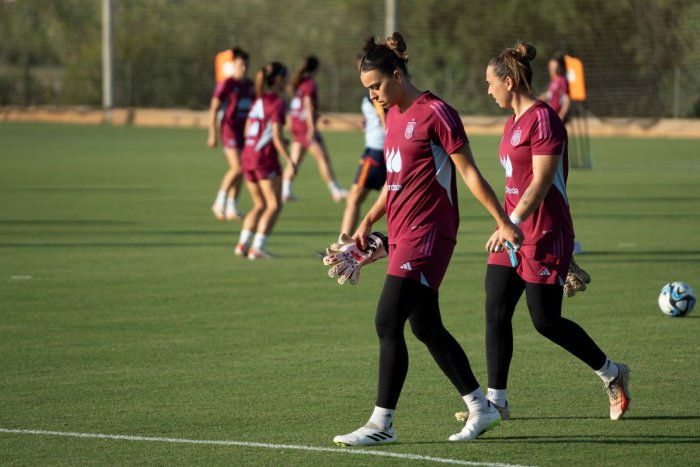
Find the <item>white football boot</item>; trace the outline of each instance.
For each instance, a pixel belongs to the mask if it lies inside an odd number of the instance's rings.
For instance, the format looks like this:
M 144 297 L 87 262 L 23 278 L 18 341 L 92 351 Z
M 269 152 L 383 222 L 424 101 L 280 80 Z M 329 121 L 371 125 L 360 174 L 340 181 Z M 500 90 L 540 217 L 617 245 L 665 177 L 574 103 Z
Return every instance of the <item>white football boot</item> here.
M 227 205 L 225 211 L 225 219 L 228 221 L 238 221 L 242 220 L 245 215 L 237 209 L 229 205 Z
M 457 442 L 460 441 L 467 441 L 475 439 L 483 433 L 497 427 L 501 421 L 501 417 L 498 410 L 489 402 L 486 408 L 478 411 L 470 412 L 465 426 L 461 431 L 450 436 L 449 441 Z
M 624 364 L 620 363 L 616 363 L 619 369 L 619 374 L 615 379 L 605 386 L 609 396 L 610 408 L 610 419 L 615 420 L 619 420 L 628 410 L 631 398 L 628 387 L 630 376 L 630 369 Z
M 382 429 L 371 423 L 368 424 L 353 432 L 348 434 L 335 436 L 332 441 L 339 446 L 369 446 L 387 444 L 396 442 L 396 436 L 392 426 L 386 429 Z
M 216 219 L 222 221 L 226 219 L 225 209 L 224 206 L 217 203 L 216 203 L 212 205 L 211 209 Z
M 238 243 L 235 247 L 234 252 L 236 256 L 243 257 L 247 257 L 249 251 L 249 247 L 248 246 L 244 244 Z
M 347 189 L 339 188 L 340 189 L 333 190 L 332 194 L 331 194 L 333 201 L 338 202 L 345 201 L 349 193 Z
M 510 420 L 510 415 L 509 406 L 507 400 L 505 406 L 500 406 L 494 403 L 493 401 L 489 400 L 490 404 L 495 407 L 498 411 L 500 415 L 502 420 L 505 421 Z M 469 414 L 468 410 L 463 412 L 456 412 L 454 417 L 458 420 L 462 422 L 467 422 Z
M 260 249 L 250 248 L 247 254 L 247 258 L 250 260 L 271 260 L 274 258 L 269 252 L 264 249 Z

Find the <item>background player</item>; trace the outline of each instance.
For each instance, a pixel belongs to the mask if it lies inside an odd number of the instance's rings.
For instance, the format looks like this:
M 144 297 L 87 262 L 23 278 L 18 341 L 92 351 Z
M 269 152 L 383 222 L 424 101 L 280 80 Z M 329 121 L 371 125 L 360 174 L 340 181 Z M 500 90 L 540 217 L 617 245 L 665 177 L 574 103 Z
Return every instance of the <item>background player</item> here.
M 540 96 L 540 99 L 545 101 L 559 116 L 564 123 L 567 122 L 571 100 L 570 102 L 568 83 L 566 77 L 566 68 L 563 54 L 558 53 L 549 58 L 548 67 L 550 81 L 546 92 Z
M 569 94 L 569 87 L 566 75 L 566 68 L 565 57 L 563 53 L 556 53 L 548 60 L 548 69 L 550 80 L 547 91 L 538 97 L 547 103 L 559 116 L 566 125 L 570 114 L 571 100 Z M 577 291 L 586 289 L 586 284 L 591 281 L 588 273 L 579 267 L 572 257 L 569 274 L 564 290 L 567 296 L 573 296 Z M 574 254 L 579 254 L 582 250 L 582 245 L 577 239 L 574 243 Z
M 245 147 L 242 158 L 245 181 L 253 202 L 253 206 L 244 219 L 238 243 L 235 248 L 235 255 L 246 256 L 251 260 L 273 258 L 266 249 L 266 242 L 281 210 L 281 175 L 282 171 L 278 155 L 282 154 L 290 168 L 294 170 L 295 166 L 285 147 L 282 132 L 285 119 L 285 102 L 280 95 L 283 91 L 286 84 L 287 68 L 279 62 L 272 62 L 257 72 L 255 79 L 255 87 L 256 99 L 251 108 L 246 125 Z
M 365 95 L 362 100 L 361 107 L 363 118 L 363 126 L 365 142 L 365 148 L 353 184 L 350 189 L 346 201 L 346 206 L 341 225 L 340 236 L 352 234 L 357 224 L 360 207 L 370 190 L 381 190 L 385 183 L 386 177 L 386 167 L 383 153 L 385 134 L 385 110 L 374 100 Z M 374 38 L 370 38 L 363 49 L 365 53 L 374 45 Z M 364 55 L 358 55 L 358 68 L 360 64 Z
M 314 56 L 308 56 L 291 79 L 291 89 L 292 99 L 290 103 L 291 130 L 292 134 L 291 157 L 295 164 L 294 168 L 290 166 L 285 167 L 283 186 L 283 201 L 293 201 L 297 199 L 292 190 L 292 184 L 296 174 L 296 169 L 300 166 L 307 149 L 316 160 L 321 177 L 327 185 L 334 201 L 338 202 L 344 200 L 347 195 L 347 190 L 341 188 L 336 180 L 325 144 L 317 127 L 319 113 L 318 108 L 318 91 L 314 76 L 320 65 L 318 58 Z
M 486 340 L 489 388 L 488 397 L 501 411 L 504 418 L 509 416 L 506 394 L 507 380 L 513 349 L 512 317 L 517 303 L 524 291 L 532 321 L 537 331 L 584 362 L 600 376 L 609 394 L 611 420 L 618 420 L 629 406 L 629 370 L 624 364 L 612 362 L 579 325 L 561 317 L 563 287 L 573 250 L 574 232 L 568 204 L 566 185 L 568 170 L 567 133 L 563 123 L 551 107 L 533 97 L 531 60 L 537 55 L 533 45 L 519 42 L 516 46 L 505 50 L 489 62 L 486 72 L 489 93 L 501 108 L 512 109 L 514 114 L 506 123 L 498 155 L 506 172 L 505 208 L 513 222 L 523 230 L 524 241 L 517 254 L 520 263 L 514 269 L 500 244 L 501 235 L 497 230 L 486 244 L 489 255 L 486 276 Z
M 472 193 L 487 209 L 498 223 L 503 238 L 519 244 L 521 232 L 510 221 L 491 188 L 482 177 L 475 164 L 461 119 L 455 110 L 428 91 L 422 92 L 411 83 L 407 69 L 406 44 L 401 34 L 395 32 L 385 43 L 376 45 L 368 51 L 362 62 L 360 78 L 372 98 L 388 109 L 385 153 L 387 168 L 386 187 L 365 217 L 354 236 L 362 248 L 366 248 L 365 240 L 375 222 L 386 214 L 389 234 L 389 261 L 387 275 L 377 308 L 375 323 L 380 345 L 379 381 L 375 409 L 367 424 L 354 432 L 333 438 L 339 445 L 369 445 L 393 442 L 396 438 L 393 426 L 394 413 L 408 370 L 408 353 L 404 336 L 404 327 L 407 319 L 416 337 L 424 343 L 441 369 L 460 393 L 471 412 L 464 430 L 449 437 L 450 441 L 468 441 L 500 423 L 498 411 L 489 404 L 472 372 L 468 359 L 460 345 L 442 324 L 438 299 L 438 290 L 453 252 L 459 220 L 457 201 L 456 172 L 460 174 Z
M 218 220 L 240 220 L 242 216 L 237 206 L 237 202 L 241 181 L 241 151 L 243 147 L 244 129 L 246 120 L 253 96 L 253 83 L 246 78 L 249 56 L 242 48 L 235 47 L 233 51 L 233 63 L 231 69 L 231 75 L 217 84 L 210 102 L 209 119 L 209 130 L 207 143 L 210 148 L 215 148 L 217 144 L 217 115 L 222 108 L 224 110 L 221 122 L 220 135 L 225 156 L 229 167 L 222 180 L 212 211 Z

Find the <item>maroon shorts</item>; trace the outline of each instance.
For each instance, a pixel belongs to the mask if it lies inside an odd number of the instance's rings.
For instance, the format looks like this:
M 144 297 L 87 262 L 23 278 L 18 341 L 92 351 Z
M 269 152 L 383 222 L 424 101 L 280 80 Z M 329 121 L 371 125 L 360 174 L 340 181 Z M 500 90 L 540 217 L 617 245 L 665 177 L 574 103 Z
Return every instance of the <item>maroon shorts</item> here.
M 234 129 L 227 125 L 222 124 L 221 131 L 221 138 L 222 144 L 224 148 L 242 150 L 245 139 L 244 138 L 244 133 L 242 129 Z
M 297 133 L 292 133 L 292 140 L 300 144 L 305 151 L 312 143 L 322 144 L 323 140 L 319 132 L 316 132 L 312 140 L 309 140 L 307 131 L 302 133 L 301 132 Z
M 251 160 L 248 156 L 243 156 L 243 174 L 246 181 L 253 182 L 257 182 L 261 180 L 268 180 L 282 175 L 282 170 L 277 156 L 263 159 Z
M 437 291 L 444 277 L 457 241 L 440 234 L 434 224 L 427 224 L 417 228 L 407 235 L 403 235 L 397 243 L 393 243 L 390 237 L 388 275 L 413 279 Z
M 573 251 L 574 243 L 574 237 L 564 237 L 547 244 L 523 245 L 516 254 L 518 260 L 517 273 L 525 282 L 537 284 L 554 284 L 563 285 L 566 279 Z M 488 264 L 512 267 L 507 251 L 496 253 L 489 253 Z

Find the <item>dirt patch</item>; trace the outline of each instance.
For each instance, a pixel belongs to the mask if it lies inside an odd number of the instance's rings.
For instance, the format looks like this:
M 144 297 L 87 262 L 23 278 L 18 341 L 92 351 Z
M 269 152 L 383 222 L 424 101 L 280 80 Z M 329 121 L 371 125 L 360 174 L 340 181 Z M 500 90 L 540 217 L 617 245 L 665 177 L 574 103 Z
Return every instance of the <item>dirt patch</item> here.
M 107 114 L 99 109 L 80 107 L 0 107 L 0 121 L 65 123 L 72 124 L 104 124 L 144 126 L 206 128 L 208 120 L 208 112 L 182 109 L 149 109 L 145 108 L 123 109 L 113 109 Z M 662 138 L 700 138 L 700 119 L 663 119 L 657 120 L 629 119 L 606 119 L 590 118 L 586 122 L 590 136 L 616 136 Z M 324 113 L 318 125 L 322 130 L 345 131 L 360 131 L 361 114 L 348 113 Z M 501 134 L 507 117 L 466 116 L 462 119 L 468 134 Z M 574 121 L 569 123 L 570 127 L 580 128 L 580 122 Z

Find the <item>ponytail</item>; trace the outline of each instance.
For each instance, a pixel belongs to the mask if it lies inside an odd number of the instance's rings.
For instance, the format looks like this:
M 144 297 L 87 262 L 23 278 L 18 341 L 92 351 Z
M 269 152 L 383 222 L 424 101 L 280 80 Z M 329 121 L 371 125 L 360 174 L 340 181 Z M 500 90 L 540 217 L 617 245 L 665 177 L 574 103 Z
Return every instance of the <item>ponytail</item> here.
M 271 62 L 256 72 L 254 84 L 256 97 L 261 97 L 265 90 L 271 88 L 274 84 L 278 76 L 284 77 L 288 73 L 286 68 L 281 62 Z
M 319 68 L 320 63 L 319 59 L 315 56 L 312 55 L 305 58 L 301 65 L 296 71 L 292 78 L 291 77 L 290 85 L 292 92 L 295 92 L 302 81 L 307 78 Z

